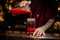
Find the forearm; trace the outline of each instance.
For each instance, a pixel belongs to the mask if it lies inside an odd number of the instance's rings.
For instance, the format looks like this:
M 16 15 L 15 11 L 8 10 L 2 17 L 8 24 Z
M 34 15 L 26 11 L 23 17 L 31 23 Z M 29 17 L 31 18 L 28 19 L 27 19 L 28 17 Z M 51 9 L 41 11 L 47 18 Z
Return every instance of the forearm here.
M 44 31 L 48 29 L 50 27 L 51 27 L 54 22 L 54 19 L 50 19 L 46 24 L 42 26 L 44 29 Z

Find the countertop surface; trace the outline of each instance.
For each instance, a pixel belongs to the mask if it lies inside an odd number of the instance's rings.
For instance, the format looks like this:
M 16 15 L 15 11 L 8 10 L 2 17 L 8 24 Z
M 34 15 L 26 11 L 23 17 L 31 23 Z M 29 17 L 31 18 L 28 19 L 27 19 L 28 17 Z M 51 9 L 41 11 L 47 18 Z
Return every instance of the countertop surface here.
M 8 31 L 5 33 L 0 34 L 2 37 L 2 35 L 7 37 L 14 38 L 20 38 L 25 39 L 23 38 L 29 39 L 27 38 L 34 39 L 60 39 L 60 34 L 55 34 L 57 33 L 54 34 L 50 33 L 46 33 L 46 35 L 39 37 L 34 36 L 30 35 L 28 35 L 25 33 L 21 33 L 18 31 L 11 32 L 10 30 L 10 32 Z

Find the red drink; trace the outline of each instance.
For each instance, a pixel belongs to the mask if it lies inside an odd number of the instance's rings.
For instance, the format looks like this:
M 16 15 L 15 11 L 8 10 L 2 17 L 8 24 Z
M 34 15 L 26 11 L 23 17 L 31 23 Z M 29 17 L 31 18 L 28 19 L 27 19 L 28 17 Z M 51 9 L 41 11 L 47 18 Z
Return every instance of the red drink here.
M 27 32 L 28 34 L 32 34 L 35 30 L 35 18 L 28 18 L 27 21 Z
M 36 28 L 28 27 L 27 30 L 27 32 L 29 32 L 33 33 L 35 29 Z

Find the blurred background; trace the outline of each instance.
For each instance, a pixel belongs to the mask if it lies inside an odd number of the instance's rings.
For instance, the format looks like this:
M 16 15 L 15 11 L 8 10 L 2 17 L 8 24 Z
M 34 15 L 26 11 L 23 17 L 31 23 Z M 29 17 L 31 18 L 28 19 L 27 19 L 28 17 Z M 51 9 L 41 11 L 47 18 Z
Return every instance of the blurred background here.
M 14 7 L 15 8 L 19 8 L 18 2 L 19 3 L 18 1 L 22 1 L 20 0 L 1 0 L 0 3 L 0 35 L 5 35 L 7 33 L 8 34 L 13 33 L 14 35 L 14 32 L 16 36 L 16 33 L 26 33 L 27 32 L 27 28 L 26 25 L 27 27 L 26 20 L 26 19 L 30 17 L 30 14 L 28 14 L 30 12 L 26 12 L 28 13 L 26 14 L 23 14 L 19 16 L 14 16 L 17 14 L 14 15 L 12 11 Z M 60 34 L 60 0 L 54 0 L 58 6 L 57 7 L 56 15 L 57 13 L 55 23 L 54 22 L 53 27 L 48 29 L 50 31 L 45 31 L 48 33 L 56 33 Z M 11 38 L 11 40 L 12 40 L 12 39 Z M 15 40 L 15 39 L 14 38 L 14 40 Z

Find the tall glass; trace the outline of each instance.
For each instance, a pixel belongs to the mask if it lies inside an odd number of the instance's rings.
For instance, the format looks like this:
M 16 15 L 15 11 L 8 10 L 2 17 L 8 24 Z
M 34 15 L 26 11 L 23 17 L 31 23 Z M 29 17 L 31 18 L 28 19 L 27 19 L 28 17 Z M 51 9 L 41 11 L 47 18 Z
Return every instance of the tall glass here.
M 35 18 L 27 18 L 27 34 L 32 35 L 35 29 Z

